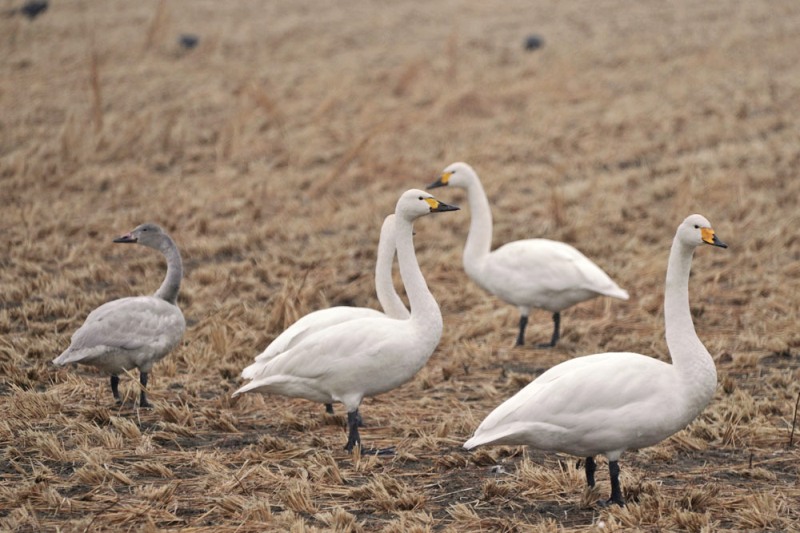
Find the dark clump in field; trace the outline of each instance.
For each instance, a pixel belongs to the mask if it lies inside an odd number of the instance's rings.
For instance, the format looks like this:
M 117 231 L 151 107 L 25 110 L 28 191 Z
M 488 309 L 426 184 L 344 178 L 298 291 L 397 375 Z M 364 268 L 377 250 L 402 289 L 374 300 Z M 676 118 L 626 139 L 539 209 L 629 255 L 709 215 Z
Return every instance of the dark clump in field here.
M 424 16 L 409 2 L 367 5 L 345 3 L 273 2 L 60 2 L 33 24 L 18 16 L 0 17 L 0 330 L 0 530 L 21 531 L 701 531 L 791 531 L 800 520 L 798 431 L 789 447 L 800 383 L 800 214 L 800 123 L 800 4 L 789 0 L 766 3 L 604 3 L 601 9 L 575 3 L 426 3 Z M 415 223 L 417 259 L 444 316 L 444 336 L 430 361 L 410 383 L 364 403 L 364 446 L 397 450 L 389 458 L 344 453 L 345 415 L 305 401 L 255 395 L 231 400 L 241 370 L 281 331 L 305 313 L 342 302 L 378 308 L 372 274 L 380 224 L 405 189 L 425 187 L 451 162 L 468 161 L 482 177 L 495 221 L 493 245 L 535 236 L 561 240 L 580 249 L 632 295 L 628 302 L 606 299 L 587 302 L 563 312 L 559 344 L 552 350 L 512 347 L 519 313 L 468 281 L 460 262 L 470 214 L 463 193 L 443 189 L 436 197 L 465 209 L 446 218 L 428 217 Z M 588 491 L 577 458 L 508 446 L 464 451 L 461 446 L 489 411 L 547 368 L 575 356 L 606 351 L 632 351 L 667 360 L 662 305 L 667 255 L 676 224 L 695 211 L 706 216 L 730 249 L 719 255 L 700 248 L 694 258 L 689 296 L 696 330 L 717 363 L 719 385 L 711 404 L 689 427 L 656 446 L 622 455 L 625 508 L 599 508 L 594 503 L 609 493 L 605 460 L 599 459 L 596 491 Z M 165 268 L 157 254 L 133 254 L 110 243 L 115 236 L 146 220 L 160 223 L 179 244 L 186 268 L 179 301 L 188 325 L 183 343 L 155 367 L 147 391 L 153 410 L 136 410 L 137 374 L 121 375 L 122 407 L 109 400 L 107 377 L 89 368 L 54 369 L 50 364 L 91 310 L 110 299 L 155 292 Z M 530 339 L 546 339 L 553 330 L 549 312 L 534 311 L 527 326 Z M 189 56 L 175 53 L 182 27 L 203 38 Z M 549 44 L 527 55 L 518 40 L 533 29 Z

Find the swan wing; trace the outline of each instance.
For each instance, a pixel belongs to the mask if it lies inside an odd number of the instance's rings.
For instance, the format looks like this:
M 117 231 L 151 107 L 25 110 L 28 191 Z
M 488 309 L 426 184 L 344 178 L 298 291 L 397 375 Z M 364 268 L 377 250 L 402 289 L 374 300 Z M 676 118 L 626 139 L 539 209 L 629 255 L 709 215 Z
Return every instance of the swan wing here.
M 179 308 L 159 298 L 150 296 L 141 296 L 118 299 L 104 304 L 91 312 L 82 326 L 73 334 L 69 348 L 52 362 L 57 365 L 86 361 L 112 351 L 146 352 L 149 356 L 157 357 L 168 353 L 180 340 L 185 330 L 185 320 Z
M 414 335 L 408 321 L 383 317 L 354 320 L 333 326 L 308 337 L 294 347 L 270 360 L 257 363 L 259 367 L 252 372 L 256 377 L 249 383 L 236 391 L 234 395 L 252 391 L 269 392 L 305 398 L 314 401 L 340 401 L 353 408 L 357 406 L 363 396 L 369 396 L 388 391 L 411 379 L 429 358 L 438 342 L 421 344 Z
M 550 369 L 490 413 L 465 445 L 467 449 L 484 444 L 528 444 L 540 449 L 584 455 L 591 455 L 632 447 L 646 446 L 659 441 L 683 426 L 679 381 L 672 366 L 656 359 L 633 353 L 606 353 L 574 358 Z
M 347 321 L 355 319 L 384 316 L 381 312 L 368 308 L 338 306 L 312 312 L 300 318 L 271 342 L 264 351 L 255 358 L 256 361 L 266 361 L 294 346 L 308 336 L 324 329 Z
M 554 311 L 563 304 L 542 305 L 545 302 L 559 299 L 559 295 L 568 295 L 574 292 L 574 297 L 564 296 L 570 300 L 577 297 L 579 302 L 595 294 L 601 294 L 627 299 L 629 294 L 619 287 L 606 273 L 579 251 L 566 243 L 544 239 L 527 239 L 506 244 L 491 253 L 484 267 L 484 278 L 491 291 L 501 295 L 506 294 L 509 301 L 513 302 L 523 296 L 525 301 L 538 301 L 543 308 L 553 308 Z

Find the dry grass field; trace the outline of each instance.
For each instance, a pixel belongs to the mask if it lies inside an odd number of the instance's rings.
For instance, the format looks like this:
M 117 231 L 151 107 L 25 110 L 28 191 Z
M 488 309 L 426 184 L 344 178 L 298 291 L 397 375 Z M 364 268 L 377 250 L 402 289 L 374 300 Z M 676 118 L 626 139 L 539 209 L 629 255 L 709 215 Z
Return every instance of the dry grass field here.
M 0 522 L 2 531 L 674 531 L 800 531 L 800 427 L 789 444 L 800 387 L 800 61 L 800 2 L 694 2 L 509 2 L 128 1 L 57 0 L 34 22 L 8 13 L 19 0 L 2 0 L 0 22 Z M 429 184 L 448 163 L 471 162 L 483 179 L 495 219 L 494 244 L 537 236 L 566 241 L 583 251 L 632 294 L 628 302 L 600 298 L 563 312 L 561 343 L 554 349 L 513 348 L 518 312 L 470 283 L 460 264 L 470 214 L 462 192 L 437 188 L 435 196 L 465 210 L 423 218 L 415 224 L 418 260 L 445 319 L 443 340 L 425 368 L 409 384 L 362 404 L 364 445 L 397 448 L 393 457 L 351 456 L 342 450 L 346 437 L 341 405 L 332 417 L 310 402 L 257 394 L 231 400 L 241 369 L 290 323 L 307 312 L 332 305 L 378 306 L 372 280 L 379 226 L 404 190 Z M 662 303 L 667 254 L 677 224 L 694 211 L 708 216 L 728 250 L 702 246 L 695 255 L 689 294 L 697 331 L 717 363 L 720 383 L 712 403 L 688 428 L 655 447 L 624 453 L 621 462 L 626 508 L 599 508 L 592 503 L 609 492 L 607 468 L 600 464 L 597 491 L 589 493 L 575 458 L 514 447 L 489 447 L 469 453 L 460 448 L 486 414 L 546 368 L 575 356 L 604 351 L 634 351 L 667 360 Z M 148 390 L 153 410 L 136 409 L 137 373 L 122 377 L 123 407 L 113 404 L 107 377 L 87 367 L 55 369 L 51 364 L 92 309 L 113 298 L 154 292 L 164 275 L 163 259 L 154 251 L 110 242 L 145 220 L 164 225 L 181 247 L 186 272 L 179 301 L 189 324 L 182 344 L 154 368 Z M 552 329 L 549 313 L 534 311 L 528 341 L 547 340 Z M 545 38 L 544 48 L 526 52 L 523 41 L 532 32 Z M 194 50 L 178 46 L 183 32 L 201 37 Z

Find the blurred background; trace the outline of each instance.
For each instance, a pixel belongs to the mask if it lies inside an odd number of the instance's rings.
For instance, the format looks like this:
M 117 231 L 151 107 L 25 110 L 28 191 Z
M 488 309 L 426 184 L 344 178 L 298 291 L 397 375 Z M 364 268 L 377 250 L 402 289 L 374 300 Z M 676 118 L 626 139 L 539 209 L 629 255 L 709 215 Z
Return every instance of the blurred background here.
M 377 306 L 372 276 L 380 223 L 404 190 L 430 184 L 451 161 L 468 161 L 481 177 L 495 215 L 494 246 L 532 236 L 564 241 L 580 249 L 632 295 L 628 302 L 595 299 L 563 313 L 561 342 L 555 350 L 512 349 L 518 311 L 479 289 L 462 273 L 461 251 L 469 223 L 469 210 L 419 220 L 415 238 L 420 265 L 442 309 L 446 328 L 440 348 L 412 384 L 365 404 L 365 439 L 411 439 L 406 448 L 419 461 L 381 467 L 388 477 L 404 471 L 410 490 L 428 496 L 412 508 L 432 518 L 407 518 L 406 527 L 533 527 L 549 516 L 566 528 L 592 525 L 592 511 L 574 509 L 581 485 L 576 477 L 563 502 L 551 495 L 546 512 L 517 488 L 507 496 L 534 516 L 481 494 L 483 467 L 464 461 L 458 447 L 488 411 L 546 368 L 571 357 L 601 351 L 635 351 L 668 360 L 661 312 L 667 253 L 676 227 L 688 213 L 705 214 L 729 250 L 698 249 L 689 293 L 697 331 L 718 363 L 721 387 L 699 431 L 638 458 L 623 485 L 645 483 L 654 457 L 673 462 L 685 450 L 702 450 L 690 460 L 710 463 L 718 495 L 688 526 L 669 514 L 612 510 L 611 522 L 639 527 L 787 528 L 797 516 L 797 446 L 785 451 L 798 389 L 800 262 L 800 126 L 800 5 L 796 2 L 547 2 L 295 1 L 291 2 L 184 0 L 132 2 L 51 1 L 38 10 L 16 0 L 0 3 L 0 324 L 0 393 L 11 420 L 0 433 L 9 445 L 20 432 L 40 432 L 69 451 L 84 430 L 71 425 L 77 418 L 114 433 L 113 417 L 84 411 L 102 401 L 108 383 L 91 369 L 56 371 L 49 366 L 91 309 L 110 299 L 155 291 L 164 275 L 159 254 L 111 245 L 111 240 L 147 220 L 164 226 L 180 246 L 187 272 L 179 301 L 189 324 L 183 345 L 154 369 L 150 397 L 162 403 L 133 437 L 108 457 L 133 483 L 160 483 L 114 459 L 133 456 L 150 432 L 189 427 L 199 446 L 217 450 L 230 433 L 243 435 L 233 453 L 276 431 L 294 446 L 328 447 L 351 482 L 375 471 L 359 470 L 339 451 L 340 427 L 318 424 L 318 406 L 280 398 L 249 397 L 230 405 L 239 371 L 284 328 L 306 312 L 332 305 Z M 86 524 L 54 502 L 2 492 L 7 528 Z M 405 515 L 392 508 L 372 517 L 343 492 L 309 487 L 310 501 L 329 502 L 298 510 L 307 527 L 334 527 L 318 516 L 330 505 L 347 509 L 366 530 L 385 528 Z M 50 462 L 83 464 L 78 456 L 43 457 L 33 437 L 15 444 L 20 457 L 35 458 L 50 471 L 43 476 L 71 499 L 89 490 Z M 194 473 L 167 498 L 176 523 L 154 517 L 155 527 L 200 526 L 178 510 L 196 505 L 206 473 Z M 414 472 L 457 470 L 473 482 L 477 492 L 439 498 Z M 279 492 L 249 487 L 242 498 L 269 500 L 280 507 L 248 523 L 254 528 L 292 526 Z M 733 489 L 721 464 L 773 496 L 753 504 L 748 488 Z M 531 341 L 548 339 L 552 326 L 548 312 L 533 312 L 528 330 Z M 746 477 L 747 456 L 765 457 L 779 449 L 786 453 L 761 466 L 767 474 Z M 225 527 L 248 515 L 242 502 L 211 515 Z M 641 493 L 680 500 L 682 485 L 655 488 L 638 484 Z M 24 467 L 2 474 L 8 481 L 33 484 L 37 469 Z M 439 188 L 437 198 L 467 208 L 464 193 Z M 217 461 L 236 471 L 246 460 L 223 451 Z M 662 465 L 658 472 L 691 472 L 696 463 Z M 191 423 L 169 410 L 172 404 L 195 414 Z M 725 450 L 725 460 L 701 455 L 708 448 Z M 478 498 L 473 517 L 457 506 Z M 443 453 L 454 454 L 455 462 L 430 463 Z M 135 513 L 118 523 L 141 526 Z M 66 424 L 72 436 L 52 433 Z M 285 458 L 288 471 L 304 468 Z M 118 524 L 106 516 L 95 525 Z M 461 489 L 445 484 L 442 495 Z

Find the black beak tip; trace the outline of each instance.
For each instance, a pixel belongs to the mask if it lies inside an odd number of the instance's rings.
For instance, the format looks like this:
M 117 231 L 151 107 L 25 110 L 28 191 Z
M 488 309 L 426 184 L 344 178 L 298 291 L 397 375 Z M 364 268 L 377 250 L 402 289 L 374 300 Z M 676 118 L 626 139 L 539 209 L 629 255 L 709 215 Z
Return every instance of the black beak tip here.
M 114 239 L 113 239 L 112 243 L 136 243 L 137 239 L 130 234 L 127 234 Z
M 728 245 L 719 239 L 715 235 L 713 239 L 713 245 L 719 247 L 724 248 L 728 248 Z
M 441 180 L 442 179 L 437 179 L 436 181 L 426 186 L 426 189 L 432 189 L 441 187 L 445 185 Z

